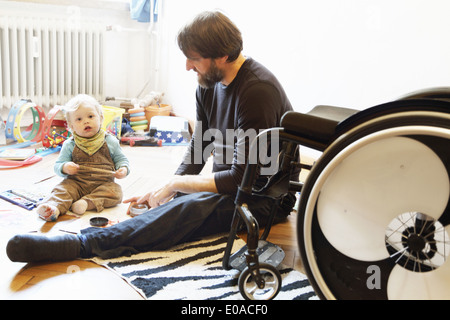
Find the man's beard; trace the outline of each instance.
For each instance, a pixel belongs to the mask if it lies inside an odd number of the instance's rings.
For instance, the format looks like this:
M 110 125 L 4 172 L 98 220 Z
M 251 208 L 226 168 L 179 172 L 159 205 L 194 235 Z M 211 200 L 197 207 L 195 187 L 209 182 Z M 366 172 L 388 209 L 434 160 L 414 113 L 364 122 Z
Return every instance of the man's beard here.
M 210 68 L 204 75 L 198 74 L 198 82 L 200 86 L 206 89 L 209 89 L 214 87 L 216 83 L 222 81 L 224 77 L 223 72 L 222 70 L 218 69 L 214 60 L 212 60 Z

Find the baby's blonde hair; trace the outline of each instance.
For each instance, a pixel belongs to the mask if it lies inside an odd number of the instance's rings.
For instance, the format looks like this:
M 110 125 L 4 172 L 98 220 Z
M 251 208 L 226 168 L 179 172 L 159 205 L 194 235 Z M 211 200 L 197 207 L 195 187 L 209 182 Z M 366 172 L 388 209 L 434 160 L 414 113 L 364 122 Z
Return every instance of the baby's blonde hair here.
M 67 121 L 69 122 L 71 121 L 70 116 L 73 112 L 77 110 L 79 106 L 84 105 L 84 106 L 89 105 L 94 107 L 101 119 L 102 117 L 103 119 L 103 110 L 101 106 L 98 101 L 94 98 L 88 95 L 84 94 L 79 94 L 73 98 L 68 101 L 63 108 L 64 113 Z

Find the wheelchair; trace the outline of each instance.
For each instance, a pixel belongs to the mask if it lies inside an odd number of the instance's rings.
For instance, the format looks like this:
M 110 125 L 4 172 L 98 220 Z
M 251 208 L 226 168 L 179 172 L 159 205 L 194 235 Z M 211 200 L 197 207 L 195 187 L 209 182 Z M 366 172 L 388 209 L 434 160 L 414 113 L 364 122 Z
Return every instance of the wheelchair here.
M 450 250 L 450 87 L 427 89 L 411 93 L 397 100 L 359 111 L 342 107 L 317 106 L 307 113 L 289 112 L 283 115 L 280 128 L 273 128 L 261 133 L 252 143 L 250 149 L 257 148 L 257 140 L 274 134 L 279 137 L 282 147 L 279 157 L 278 170 L 269 180 L 266 187 L 255 190 L 254 182 L 258 173 L 259 163 L 248 163 L 235 202 L 236 208 L 223 261 L 224 269 L 240 269 L 239 286 L 241 294 L 247 299 L 273 299 L 281 289 L 281 277 L 277 267 L 284 258 L 283 249 L 266 241 L 271 225 L 267 226 L 260 237 L 258 224 L 246 204 L 248 197 L 262 194 L 272 197 L 277 201 L 288 192 L 300 192 L 297 210 L 297 238 L 301 259 L 308 279 L 320 299 L 376 300 L 381 299 L 450 299 L 450 263 L 446 263 Z M 303 146 L 320 151 L 322 156 L 310 167 L 298 160 L 298 149 Z M 240 222 L 245 224 L 248 235 L 246 246 L 231 256 L 231 248 Z M 289 180 L 290 172 L 297 170 L 310 170 L 304 184 Z

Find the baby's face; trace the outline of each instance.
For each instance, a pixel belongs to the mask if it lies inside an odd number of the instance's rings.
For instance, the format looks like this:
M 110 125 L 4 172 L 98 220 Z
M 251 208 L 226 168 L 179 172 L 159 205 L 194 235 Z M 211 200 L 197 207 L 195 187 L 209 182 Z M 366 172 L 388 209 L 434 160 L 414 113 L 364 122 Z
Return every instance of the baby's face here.
M 102 121 L 101 117 L 93 106 L 87 105 L 80 105 L 77 110 L 73 112 L 70 116 L 70 124 L 73 131 L 78 135 L 82 137 L 89 138 L 94 136 L 100 129 Z

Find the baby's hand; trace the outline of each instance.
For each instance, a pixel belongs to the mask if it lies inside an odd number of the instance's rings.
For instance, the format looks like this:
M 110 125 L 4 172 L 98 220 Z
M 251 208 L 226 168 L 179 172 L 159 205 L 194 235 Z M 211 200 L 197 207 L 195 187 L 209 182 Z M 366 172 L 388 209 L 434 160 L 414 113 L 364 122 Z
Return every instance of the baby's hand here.
M 128 170 L 126 167 L 123 167 L 119 168 L 116 172 L 115 170 L 114 176 L 115 178 L 120 179 L 125 178 L 127 176 Z
M 64 173 L 68 175 L 73 175 L 77 173 L 79 169 L 79 165 L 73 162 L 68 162 L 66 163 L 65 163 L 62 170 L 63 172 Z

